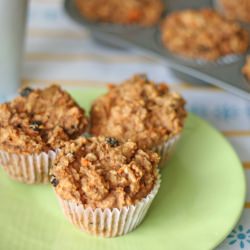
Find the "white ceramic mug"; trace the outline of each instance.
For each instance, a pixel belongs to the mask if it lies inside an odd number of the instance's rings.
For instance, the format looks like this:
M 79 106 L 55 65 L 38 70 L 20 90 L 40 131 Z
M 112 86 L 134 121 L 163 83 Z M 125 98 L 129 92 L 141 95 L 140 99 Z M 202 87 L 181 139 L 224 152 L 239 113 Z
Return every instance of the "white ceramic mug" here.
M 26 19 L 27 11 L 27 0 L 0 0 L 0 101 L 4 101 L 11 95 L 15 94 L 21 83 L 21 69 L 22 63 L 25 28 Z

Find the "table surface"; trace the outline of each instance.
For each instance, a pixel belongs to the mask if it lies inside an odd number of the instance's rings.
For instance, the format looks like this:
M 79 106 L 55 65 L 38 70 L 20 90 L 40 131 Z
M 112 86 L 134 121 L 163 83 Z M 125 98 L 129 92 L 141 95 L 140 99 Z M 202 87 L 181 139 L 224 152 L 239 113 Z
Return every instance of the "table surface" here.
M 104 86 L 108 82 L 119 82 L 135 73 L 147 73 L 150 78 L 156 81 L 165 81 L 169 83 L 173 89 L 178 91 L 186 98 L 188 110 L 195 113 L 211 123 L 226 136 L 237 152 L 241 160 L 244 167 L 248 183 L 250 183 L 250 103 L 210 85 L 189 84 L 179 79 L 175 73 L 155 60 L 142 56 L 133 51 L 127 51 L 102 45 L 91 38 L 89 31 L 70 20 L 64 12 L 63 7 L 62 0 L 32 0 L 30 1 L 24 66 L 22 76 L 22 84 L 39 87 L 51 84 L 52 82 L 60 84 L 67 89 L 77 89 L 89 86 L 99 87 Z M 229 237 L 216 249 L 250 249 L 250 240 L 243 237 L 250 235 L 250 194 L 248 193 L 243 213 L 238 225 L 234 228 L 235 232 L 238 237 Z

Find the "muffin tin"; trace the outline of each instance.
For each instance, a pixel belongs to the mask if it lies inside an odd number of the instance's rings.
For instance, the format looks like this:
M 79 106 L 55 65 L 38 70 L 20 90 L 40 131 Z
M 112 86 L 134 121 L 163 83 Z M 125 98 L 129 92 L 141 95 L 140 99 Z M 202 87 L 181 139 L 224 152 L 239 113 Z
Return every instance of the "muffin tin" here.
M 166 65 L 173 69 L 203 81 L 217 86 L 249 100 L 250 100 L 250 82 L 247 81 L 241 71 L 241 69 L 245 62 L 245 55 L 230 55 L 213 62 L 208 62 L 200 60 L 194 60 L 177 56 L 166 49 L 161 42 L 159 26 L 155 26 L 147 28 L 141 27 L 138 25 L 133 25 L 127 26 L 112 24 L 92 22 L 87 20 L 79 13 L 74 0 L 65 0 L 65 9 L 69 16 L 79 23 L 90 29 L 94 37 L 106 43 L 125 48 L 136 48 L 140 53 L 158 58 L 162 64 Z M 188 0 L 170 0 L 165 1 L 167 6 L 167 14 L 173 11 L 189 8 L 213 7 L 213 1 L 209 0 Z M 247 26 L 248 31 L 250 32 L 250 27 Z

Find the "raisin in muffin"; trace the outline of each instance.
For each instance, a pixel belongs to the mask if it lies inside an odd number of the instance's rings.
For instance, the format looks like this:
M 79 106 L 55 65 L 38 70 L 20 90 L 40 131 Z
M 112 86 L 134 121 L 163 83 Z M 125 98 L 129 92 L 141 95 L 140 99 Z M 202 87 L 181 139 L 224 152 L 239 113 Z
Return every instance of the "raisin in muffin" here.
M 108 93 L 96 99 L 91 108 L 91 128 L 90 130 L 93 135 L 99 135 L 115 137 L 122 141 L 131 140 L 135 142 L 142 148 L 156 150 L 161 156 L 164 160 L 167 157 L 170 150 L 175 143 L 181 132 L 184 126 L 184 121 L 187 114 L 184 107 L 185 103 L 184 99 L 178 94 L 174 92 L 170 92 L 169 88 L 165 83 L 157 84 L 150 80 L 144 75 L 136 75 L 119 85 L 111 85 L 109 89 Z
M 238 20 L 244 22 L 250 23 L 250 0 L 216 0 L 216 4 L 218 8 L 219 11 L 228 18 L 234 20 Z
M 246 60 L 246 62 L 243 68 L 242 67 L 242 72 L 245 76 L 247 79 L 248 80 L 250 81 L 250 56 L 248 56 Z
M 109 23 L 124 24 L 128 25 L 131 24 L 139 24 L 143 26 L 150 26 L 156 24 L 159 20 L 163 11 L 164 6 L 163 5 L 162 0 L 153 0 L 155 1 L 147 0 L 128 0 L 124 1 L 116 0 L 76 0 L 76 4 L 79 10 L 84 17 L 92 21 L 105 22 Z
M 61 147 L 62 142 L 77 138 L 84 132 L 87 126 L 87 121 L 84 110 L 78 106 L 68 93 L 64 92 L 59 86 L 53 85 L 45 89 L 38 89 L 34 90 L 27 87 L 20 92 L 20 96 L 9 102 L 0 105 L 0 157 L 1 163 L 8 174 L 14 179 L 28 183 L 48 182 L 48 170 L 51 165 L 51 161 L 55 154 L 55 150 Z
M 99 236 L 112 237 L 124 234 L 134 229 L 140 222 L 144 216 L 146 211 L 156 194 L 159 187 L 159 175 L 157 169 L 157 165 L 159 161 L 159 156 L 155 153 L 148 151 L 144 151 L 137 146 L 136 143 L 130 141 L 122 143 L 111 137 L 93 137 L 91 138 L 80 138 L 74 141 L 65 143 L 65 147 L 60 151 L 55 160 L 53 168 L 51 170 L 51 180 L 66 217 L 74 224 L 85 231 Z
M 187 10 L 177 11 L 172 13 L 166 17 L 162 24 L 162 41 L 164 46 L 170 51 L 179 55 L 191 58 L 212 61 L 219 59 L 221 57 L 234 54 L 241 54 L 247 51 L 249 44 L 249 35 L 240 25 L 232 21 L 226 19 L 213 10 L 205 8 L 198 10 Z

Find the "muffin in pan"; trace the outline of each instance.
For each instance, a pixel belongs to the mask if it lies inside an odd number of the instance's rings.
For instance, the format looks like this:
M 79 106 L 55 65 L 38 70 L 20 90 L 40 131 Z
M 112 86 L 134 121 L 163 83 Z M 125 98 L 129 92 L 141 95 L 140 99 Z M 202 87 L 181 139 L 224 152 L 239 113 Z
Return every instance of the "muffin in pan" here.
M 56 150 L 60 148 L 61 144 L 65 141 L 76 138 L 82 134 L 85 130 L 88 122 L 83 109 L 79 107 L 71 97 L 58 86 L 54 85 L 42 90 L 38 89 L 34 90 L 28 87 L 21 90 L 20 95 L 11 101 L 0 105 L 0 163 L 11 178 L 26 183 L 44 183 L 48 182 L 48 176 L 49 170 L 52 164 L 52 161 L 56 154 Z
M 162 0 L 153 0 L 155 1 L 147 0 L 128 0 L 124 1 L 118 0 L 75 0 L 78 8 L 81 14 L 87 19 L 91 21 L 119 24 L 127 25 L 134 24 L 138 24 L 144 26 L 151 26 L 155 24 L 160 20 L 164 7 Z
M 215 4 L 219 11 L 228 18 L 234 20 L 242 21 L 243 22 L 250 23 L 250 0 L 236 0 L 238 1 L 232 0 L 215 0 Z
M 157 167 L 159 160 L 158 154 L 148 151 L 144 151 L 137 147 L 136 143 L 129 141 L 122 144 L 114 138 L 96 137 L 90 138 L 80 138 L 74 141 L 65 143 L 65 147 L 60 151 L 55 160 L 51 173 L 51 182 L 54 188 L 65 215 L 70 221 L 80 229 L 94 235 L 106 237 L 113 237 L 123 235 L 131 231 L 140 224 L 144 217 L 159 188 L 160 183 L 160 179 Z
M 165 83 L 158 84 L 148 79 L 146 75 L 136 75 L 119 85 L 110 85 L 108 93 L 96 99 L 92 106 L 90 114 L 90 132 L 94 135 L 99 135 L 115 137 L 122 141 L 131 140 L 137 143 L 140 148 L 155 150 L 159 153 L 162 158 L 162 163 L 168 157 L 179 137 L 184 126 L 184 121 L 187 114 L 184 107 L 185 103 L 184 99 L 178 94 L 174 92 L 170 92 L 169 88 Z
M 243 68 L 242 67 L 242 72 L 245 76 L 248 81 L 250 81 L 250 55 L 249 55 L 246 60 L 246 62 Z
M 166 17 L 162 24 L 161 31 L 161 37 L 163 45 L 170 51 L 179 55 L 190 58 L 208 61 L 215 61 L 229 55 L 237 55 L 245 53 L 249 46 L 249 34 L 240 25 L 235 22 L 228 20 L 213 10 L 208 8 L 196 10 L 190 10 L 190 9 L 178 11 L 172 13 Z

